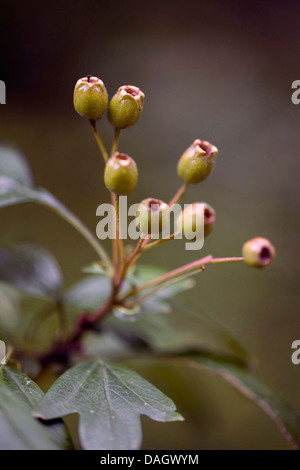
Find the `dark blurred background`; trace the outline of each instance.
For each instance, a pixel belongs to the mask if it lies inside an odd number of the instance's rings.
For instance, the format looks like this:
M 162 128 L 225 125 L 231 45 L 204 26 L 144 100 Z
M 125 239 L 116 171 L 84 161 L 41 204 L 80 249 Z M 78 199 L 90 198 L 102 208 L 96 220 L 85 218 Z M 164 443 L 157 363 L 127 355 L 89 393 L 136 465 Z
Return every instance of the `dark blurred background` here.
M 129 199 L 135 203 L 148 196 L 168 200 L 179 187 L 176 166 L 179 157 L 195 138 L 207 139 L 218 146 L 220 154 L 216 169 L 207 181 L 190 189 L 184 202 L 206 201 L 217 210 L 217 225 L 201 253 L 185 251 L 183 243 L 176 241 L 152 251 L 145 260 L 172 268 L 210 252 L 218 256 L 239 255 L 244 241 L 257 235 L 269 237 L 277 248 L 277 258 L 271 268 L 262 272 L 240 265 L 213 266 L 198 277 L 197 288 L 188 294 L 199 310 L 220 320 L 239 336 L 258 359 L 258 371 L 300 411 L 299 389 L 300 367 L 291 363 L 291 342 L 300 338 L 299 306 L 300 166 L 299 153 L 300 107 L 291 103 L 291 83 L 300 77 L 299 49 L 300 45 L 300 3 L 291 1 L 173 1 L 61 1 L 25 2 L 16 0 L 1 5 L 1 43 L 0 77 L 7 85 L 7 104 L 0 107 L 0 139 L 17 145 L 28 156 L 37 184 L 48 188 L 95 231 L 97 205 L 109 199 L 102 182 L 103 164 L 87 123 L 75 113 L 72 103 L 73 88 L 77 79 L 89 73 L 98 76 L 104 81 L 110 96 L 124 83 L 139 86 L 146 95 L 144 113 L 138 124 L 121 135 L 120 148 L 137 160 L 140 176 L 139 185 Z M 144 420 L 145 448 L 217 449 L 289 448 L 273 424 L 257 409 L 220 380 L 191 371 L 176 370 L 167 373 L 149 366 L 139 371 L 173 398 L 186 419 L 185 423 L 163 425 Z M 1 211 L 1 238 L 15 240 L 30 239 L 45 245 L 59 260 L 69 285 L 80 277 L 80 266 L 94 259 L 94 254 L 73 229 L 44 209 L 30 205 L 6 208 Z M 104 117 L 98 126 L 105 143 L 110 146 L 112 130 Z

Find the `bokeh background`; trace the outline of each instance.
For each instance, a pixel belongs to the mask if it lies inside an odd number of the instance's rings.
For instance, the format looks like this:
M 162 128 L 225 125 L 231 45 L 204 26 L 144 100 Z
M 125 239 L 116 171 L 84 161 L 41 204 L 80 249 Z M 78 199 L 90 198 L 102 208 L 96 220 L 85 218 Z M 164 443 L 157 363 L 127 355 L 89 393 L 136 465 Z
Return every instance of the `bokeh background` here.
M 291 342 L 300 338 L 299 301 L 300 175 L 299 140 L 300 107 L 291 103 L 291 83 L 300 77 L 299 49 L 300 43 L 300 3 L 291 1 L 184 1 L 61 1 L 25 2 L 17 0 L 1 5 L 1 45 L 0 78 L 7 84 L 7 104 L 0 107 L 0 139 L 15 144 L 24 151 L 33 169 L 37 184 L 48 188 L 94 230 L 97 224 L 96 207 L 109 198 L 102 181 L 103 164 L 87 123 L 76 114 L 72 105 L 72 92 L 76 79 L 89 73 L 101 77 L 111 97 L 120 84 L 138 85 L 146 94 L 144 113 L 137 125 L 123 132 L 120 148 L 137 160 L 140 176 L 139 185 L 129 199 L 133 203 L 150 196 L 168 200 L 180 185 L 176 170 L 177 159 L 196 137 L 209 140 L 219 147 L 220 156 L 214 173 L 203 183 L 190 189 L 184 202 L 207 201 L 217 210 L 217 225 L 199 256 L 213 252 L 217 256 L 239 255 L 244 241 L 257 235 L 269 237 L 277 248 L 277 259 L 269 270 L 254 271 L 243 265 L 225 265 L 212 267 L 198 277 L 197 288 L 189 292 L 189 299 L 205 314 L 220 320 L 238 336 L 257 357 L 259 373 L 271 383 L 300 411 L 299 389 L 300 367 L 291 363 Z M 161 425 L 144 419 L 145 449 L 263 449 L 289 448 L 271 421 L 259 410 L 218 379 L 187 370 L 160 370 L 144 365 L 139 371 L 173 398 L 186 419 L 185 423 Z M 30 205 L 6 208 L 1 211 L 1 238 L 15 240 L 31 239 L 45 245 L 58 259 L 64 272 L 67 286 L 80 278 L 80 266 L 95 259 L 92 250 L 69 226 L 44 209 Z M 195 258 L 199 253 L 185 251 L 183 243 L 175 241 L 151 252 L 145 260 L 172 268 Z M 104 118 L 98 127 L 104 140 L 110 146 L 112 130 Z

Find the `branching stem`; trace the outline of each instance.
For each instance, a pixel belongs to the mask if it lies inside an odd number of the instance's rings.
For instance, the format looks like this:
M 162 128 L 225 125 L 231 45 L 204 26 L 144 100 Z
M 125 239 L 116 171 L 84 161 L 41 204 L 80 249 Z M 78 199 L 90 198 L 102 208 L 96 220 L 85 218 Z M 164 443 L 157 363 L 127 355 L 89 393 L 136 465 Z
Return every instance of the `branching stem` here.
M 172 198 L 169 203 L 169 205 L 170 207 L 180 201 L 185 193 L 187 189 L 189 184 L 186 181 L 179 189 Z
M 121 129 L 119 128 L 115 128 L 115 131 L 113 143 L 111 151 L 111 156 L 114 155 L 115 152 L 117 152 L 119 140 L 120 134 Z
M 90 122 L 93 132 L 95 138 L 100 150 L 105 162 L 105 164 L 108 160 L 108 154 L 101 138 L 96 128 L 96 124 L 95 120 L 90 120 Z

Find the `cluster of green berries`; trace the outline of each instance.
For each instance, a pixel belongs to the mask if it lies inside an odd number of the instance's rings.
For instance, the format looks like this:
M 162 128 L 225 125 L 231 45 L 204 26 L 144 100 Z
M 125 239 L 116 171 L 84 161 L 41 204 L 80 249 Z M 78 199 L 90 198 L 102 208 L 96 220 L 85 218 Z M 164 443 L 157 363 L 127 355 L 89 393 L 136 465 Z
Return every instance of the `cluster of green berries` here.
M 108 120 L 114 126 L 117 131 L 136 124 L 143 110 L 145 95 L 138 87 L 127 85 L 121 86 L 108 103 L 108 94 L 104 84 L 99 78 L 88 75 L 78 80 L 75 86 L 73 99 L 75 110 L 82 116 L 94 122 L 100 119 L 107 109 Z M 207 141 L 196 139 L 184 152 L 180 158 L 177 167 L 178 176 L 187 184 L 198 184 L 207 178 L 214 167 L 218 154 L 218 148 Z M 116 195 L 128 195 L 136 186 L 138 179 L 138 170 L 135 161 L 129 156 L 123 153 L 115 152 L 106 163 L 104 174 L 104 181 L 107 188 Z M 155 235 L 160 234 L 168 221 L 170 207 L 166 202 L 153 198 L 147 198 L 140 203 L 136 220 L 142 233 L 148 235 Z M 189 239 L 196 235 L 197 227 L 196 223 L 198 211 L 202 211 L 204 205 L 204 237 L 208 236 L 212 231 L 214 227 L 216 216 L 214 209 L 206 203 L 193 203 L 186 207 L 177 218 L 177 229 Z M 248 265 L 256 267 L 264 267 L 271 263 L 275 255 L 275 250 L 273 246 L 267 239 L 259 237 L 246 242 L 243 247 L 243 254 L 244 260 Z
M 135 124 L 138 120 L 143 109 L 144 101 L 145 96 L 141 90 L 134 86 L 125 85 L 120 87 L 117 92 L 113 97 L 108 105 L 108 94 L 105 85 L 99 78 L 89 75 L 77 81 L 74 91 L 73 100 L 75 109 L 81 116 L 94 121 L 99 120 L 103 115 L 107 107 L 108 107 L 108 119 L 115 128 L 124 129 Z

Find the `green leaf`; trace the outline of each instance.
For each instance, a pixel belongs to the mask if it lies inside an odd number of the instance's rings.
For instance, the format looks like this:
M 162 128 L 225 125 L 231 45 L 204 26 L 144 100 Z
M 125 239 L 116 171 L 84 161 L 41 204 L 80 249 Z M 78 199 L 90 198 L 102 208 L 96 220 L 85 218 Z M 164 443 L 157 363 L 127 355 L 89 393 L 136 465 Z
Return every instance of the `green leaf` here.
M 49 435 L 44 426 L 31 416 L 23 400 L 20 400 L 19 396 L 7 387 L 1 377 L 0 382 L 0 449 L 5 450 L 59 450 L 60 448 Z
M 121 306 L 114 307 L 113 312 L 114 316 L 115 316 L 120 319 L 126 321 L 134 321 L 139 317 L 141 313 L 141 309 L 140 305 L 137 304 L 129 308 Z
M 175 351 L 179 352 L 188 350 L 192 347 L 202 347 L 204 344 L 200 334 L 201 324 L 197 318 L 189 318 L 181 316 L 173 312 L 168 314 L 161 314 L 158 311 L 156 315 L 147 315 L 136 319 L 135 322 L 127 326 L 127 324 L 121 325 L 113 318 L 108 318 L 106 324 L 113 328 L 122 329 L 143 340 L 149 345 L 151 349 L 157 352 L 170 352 Z
M 217 350 L 221 353 L 229 353 L 234 354 L 243 361 L 247 363 L 252 362 L 252 357 L 233 335 L 224 328 L 217 322 L 210 318 L 198 313 L 194 313 L 179 306 L 171 304 L 172 311 L 168 314 L 160 314 L 158 311 L 156 315 L 147 315 L 137 318 L 135 322 L 130 324 L 124 323 L 121 325 L 117 318 L 109 317 L 105 320 L 104 325 L 109 329 L 116 332 L 117 337 L 120 330 L 128 333 L 132 339 L 137 338 L 143 341 L 153 350 L 160 353 L 169 352 L 182 352 L 194 349 Z
M 9 177 L 4 175 L 0 175 L 0 207 L 16 204 L 24 202 L 35 201 L 39 201 L 39 191 L 29 188 Z
M 11 284 L 27 294 L 39 297 L 48 296 L 55 299 L 59 299 L 62 280 L 62 275 L 59 267 L 52 255 L 43 248 L 37 245 L 29 243 L 22 243 L 13 248 L 6 246 L 0 246 L 0 280 Z
M 39 199 L 39 191 L 34 189 L 33 188 L 33 179 L 29 165 L 23 155 L 17 150 L 4 144 L 0 144 L 0 207 Z
M 54 210 L 55 212 L 59 212 L 66 211 L 64 207 L 60 202 L 56 200 L 54 196 L 46 190 L 42 188 L 36 188 L 26 185 L 25 182 L 20 182 L 5 174 L 0 174 L 0 207 L 3 207 L 24 202 L 32 202 L 47 206 Z
M 171 309 L 170 305 L 166 302 L 155 297 L 148 299 L 141 303 L 141 309 L 142 313 L 149 314 L 166 313 L 170 313 Z
M 135 270 L 129 274 L 128 278 L 128 282 L 134 285 L 139 286 L 153 279 L 166 273 L 167 270 L 156 266 L 146 265 L 137 265 Z M 155 294 L 156 298 L 166 299 L 174 296 L 184 291 L 194 287 L 195 283 L 194 279 L 184 279 L 177 282 L 172 285 L 162 289 Z
M 102 263 L 97 261 L 95 262 L 89 263 L 89 264 L 82 267 L 82 272 L 89 274 L 96 274 L 103 275 L 107 275 L 106 271 Z
M 160 391 L 133 371 L 125 367 L 105 361 L 90 360 L 77 365 L 63 374 L 54 384 L 47 393 L 34 414 L 48 420 L 73 413 L 79 413 L 80 417 L 79 428 L 79 433 L 82 445 L 86 449 L 94 450 L 135 449 L 140 447 L 142 435 L 139 415 L 143 414 L 157 421 L 173 421 L 183 419 L 176 411 L 174 403 Z
M 292 445 L 295 449 L 300 449 L 300 417 L 291 406 L 286 401 L 281 399 L 275 392 L 258 377 L 233 358 L 209 353 L 202 353 L 197 352 L 193 353 L 189 353 L 178 356 L 170 357 L 166 360 L 199 369 L 203 369 L 211 373 L 222 377 L 243 395 L 252 401 L 264 411 L 276 424 L 283 435 Z
M 112 271 L 112 264 L 106 252 L 100 244 L 98 239 L 86 228 L 79 218 L 70 211 L 48 191 L 42 188 L 34 188 L 31 171 L 25 159 L 21 153 L 15 149 L 4 144 L 0 144 L 0 207 L 3 207 L 15 204 L 27 202 L 34 202 L 45 206 L 49 208 L 75 228 L 86 240 L 93 248 L 102 260 L 104 261 L 108 271 Z
M 211 316 L 204 314 L 198 306 L 191 304 L 191 308 L 185 306 L 191 303 L 184 297 L 184 306 L 176 302 L 171 302 L 171 305 L 175 313 L 182 318 L 187 319 L 187 325 L 189 325 L 190 319 L 196 320 L 198 323 L 198 335 L 200 330 L 205 332 L 206 341 L 209 340 L 208 344 L 212 344 L 215 342 L 223 352 L 229 352 L 237 356 L 246 363 L 250 364 L 256 362 L 256 360 L 251 352 L 246 347 L 240 339 L 225 325 Z M 200 329 L 200 323 L 202 325 Z
M 93 310 L 97 308 L 107 299 L 110 294 L 111 288 L 111 283 L 110 279 L 104 276 L 92 275 L 86 277 L 75 284 L 65 292 L 64 296 L 64 300 L 66 304 L 72 305 L 76 307 L 80 310 L 87 310 L 85 311 Z
M 82 346 L 84 353 L 87 357 L 99 357 L 110 360 L 115 360 L 127 358 L 132 357 L 135 353 L 129 346 L 128 342 L 122 341 L 111 332 L 101 332 L 101 335 L 95 332 L 87 332 L 82 341 Z
M 21 152 L 17 149 L 6 144 L 0 142 L 0 176 L 5 175 L 22 184 L 29 187 L 33 185 L 33 180 L 30 168 L 25 158 Z
M 111 281 L 107 276 L 91 275 L 81 280 L 66 291 L 64 295 L 64 302 L 75 307 L 79 310 L 91 311 L 97 309 L 109 297 L 111 290 Z M 123 320 L 132 321 L 144 314 L 161 313 L 171 312 L 168 304 L 161 299 L 155 297 L 145 301 L 139 306 L 129 309 L 118 307 L 114 308 L 114 314 L 119 318 Z M 127 281 L 124 285 L 123 290 L 127 290 L 128 286 Z
M 0 313 L 0 337 L 1 339 L 5 338 L 7 340 L 13 333 L 18 324 L 19 319 L 20 303 L 20 293 L 10 285 L 0 282 L 0 306 L 1 304 Z
M 111 263 L 105 251 L 99 243 L 99 241 L 84 225 L 77 216 L 76 216 L 69 210 L 49 192 L 42 188 L 30 188 L 23 185 L 9 177 L 5 176 L 0 176 L 0 207 L 7 206 L 24 202 L 33 202 L 47 207 L 61 217 L 76 229 L 80 233 L 99 255 L 100 259 L 104 260 L 109 268 L 111 267 Z
M 130 308 L 126 308 L 121 306 L 115 307 L 113 312 L 116 317 L 122 320 L 127 321 L 131 321 L 129 322 L 135 321 L 139 318 L 144 315 L 164 313 L 170 313 L 171 309 L 168 303 L 155 297 L 143 301 L 140 305 L 138 304 Z
M 10 391 L 28 411 L 31 415 L 32 409 L 38 405 L 38 404 L 44 396 L 44 392 L 39 388 L 37 384 L 22 372 L 6 366 L 1 372 L 1 378 L 8 391 Z M 60 418 L 52 422 L 43 422 L 43 425 L 55 443 L 61 448 L 65 450 L 71 449 L 72 445 L 70 437 L 64 422 Z
M 142 264 L 136 264 L 135 269 L 131 271 L 130 276 L 133 281 L 137 283 L 143 283 L 147 282 L 156 277 L 163 275 L 166 271 L 163 267 L 159 266 Z
M 37 405 L 42 398 L 43 398 L 44 394 L 37 384 L 22 372 L 7 366 L 1 370 L 1 378 L 7 389 L 11 391 L 19 400 L 23 402 L 24 406 L 30 411 Z

